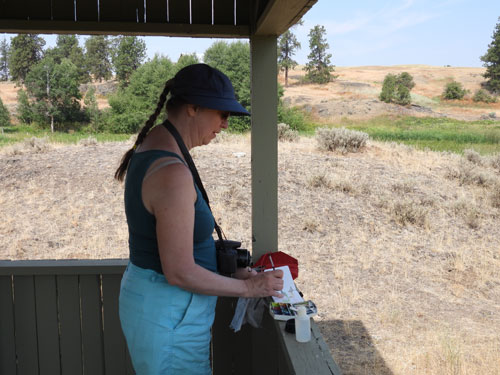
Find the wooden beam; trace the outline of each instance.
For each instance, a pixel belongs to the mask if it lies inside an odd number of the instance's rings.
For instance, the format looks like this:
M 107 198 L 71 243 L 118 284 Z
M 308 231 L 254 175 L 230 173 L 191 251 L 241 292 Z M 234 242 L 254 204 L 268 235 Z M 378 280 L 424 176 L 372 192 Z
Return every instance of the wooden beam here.
M 249 25 L 200 25 L 157 23 L 97 22 L 47 21 L 35 21 L 4 19 L 0 18 L 0 32 L 17 33 L 69 34 L 98 34 L 121 35 L 154 36 L 191 37 L 241 38 L 248 38 L 250 35 Z
M 251 74 L 252 78 L 251 85 L 252 129 L 251 144 L 252 166 L 252 249 L 254 261 L 258 259 L 261 255 L 267 252 L 273 252 L 278 250 L 278 233 L 277 166 L 277 107 L 278 103 L 277 92 L 277 40 L 276 36 L 260 37 L 252 36 L 250 40 L 251 52 Z
M 316 0 L 270 0 L 267 4 L 263 12 L 259 15 L 254 32 L 254 34 L 259 36 L 272 35 L 279 36 L 300 20 L 305 13 L 318 1 Z

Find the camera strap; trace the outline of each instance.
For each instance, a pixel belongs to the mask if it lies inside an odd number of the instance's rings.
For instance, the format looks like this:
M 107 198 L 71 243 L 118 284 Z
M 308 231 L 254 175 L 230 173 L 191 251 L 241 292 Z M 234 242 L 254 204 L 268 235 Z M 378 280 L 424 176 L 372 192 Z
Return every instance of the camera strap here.
M 212 211 L 209 203 L 209 199 L 198 172 L 193 160 L 182 138 L 175 127 L 173 126 L 171 122 L 167 119 L 162 125 L 170 132 L 176 141 L 185 159 L 192 174 L 196 184 L 200 191 L 210 210 Z M 217 233 L 219 239 L 223 244 L 223 238 L 221 229 L 218 225 L 214 218 L 215 229 Z

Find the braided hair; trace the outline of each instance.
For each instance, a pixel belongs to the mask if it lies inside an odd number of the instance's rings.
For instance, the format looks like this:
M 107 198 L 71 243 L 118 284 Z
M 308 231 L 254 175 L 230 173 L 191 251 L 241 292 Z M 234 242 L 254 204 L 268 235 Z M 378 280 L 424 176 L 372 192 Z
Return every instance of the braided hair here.
M 120 165 L 116 171 L 114 177 L 119 181 L 123 181 L 131 159 L 133 154 L 138 146 L 142 143 L 149 132 L 154 126 L 156 121 L 164 106 L 168 95 L 172 88 L 174 83 L 173 78 L 167 81 L 158 101 L 157 106 L 153 114 L 149 118 L 139 133 L 133 147 L 126 152 L 122 158 Z M 174 110 L 184 103 L 184 100 L 173 97 L 168 100 L 167 107 L 167 112 L 170 110 Z

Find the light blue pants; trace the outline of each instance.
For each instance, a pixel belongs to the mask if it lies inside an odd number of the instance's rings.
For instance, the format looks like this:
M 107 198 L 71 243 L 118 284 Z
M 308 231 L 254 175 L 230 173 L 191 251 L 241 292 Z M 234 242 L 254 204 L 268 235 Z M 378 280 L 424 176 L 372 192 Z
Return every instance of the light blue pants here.
M 131 357 L 133 365 L 137 375 L 157 375 L 185 374 L 207 375 L 211 374 L 211 369 L 209 356 L 210 350 L 211 329 L 214 319 L 217 297 L 192 293 L 175 286 L 169 285 L 164 276 L 154 271 L 141 268 L 129 263 L 122 279 L 119 301 L 119 311 L 121 323 Z

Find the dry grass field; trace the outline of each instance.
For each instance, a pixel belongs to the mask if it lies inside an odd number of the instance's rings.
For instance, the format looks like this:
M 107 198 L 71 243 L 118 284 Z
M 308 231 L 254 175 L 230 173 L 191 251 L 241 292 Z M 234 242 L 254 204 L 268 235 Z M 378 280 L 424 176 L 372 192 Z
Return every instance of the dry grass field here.
M 419 151 L 405 146 L 371 142 L 359 153 L 344 154 L 318 151 L 314 139 L 301 137 L 296 143 L 279 143 L 279 249 L 299 258 L 300 272 L 297 284 L 307 298 L 315 301 L 319 309 L 317 321 L 335 359 L 345 374 L 443 375 L 500 374 L 500 157 L 463 157 L 453 154 Z M 0 259 L 115 258 L 127 256 L 127 232 L 122 202 L 123 186 L 111 179 L 119 159 L 130 143 L 90 143 L 86 146 L 46 144 L 36 149 L 30 146 L 0 148 Z M 248 136 L 227 135 L 217 142 L 192 151 L 210 196 L 217 219 L 229 237 L 242 240 L 250 248 L 250 144 Z

